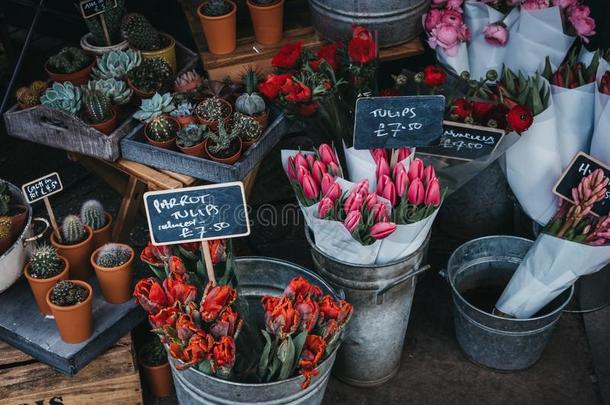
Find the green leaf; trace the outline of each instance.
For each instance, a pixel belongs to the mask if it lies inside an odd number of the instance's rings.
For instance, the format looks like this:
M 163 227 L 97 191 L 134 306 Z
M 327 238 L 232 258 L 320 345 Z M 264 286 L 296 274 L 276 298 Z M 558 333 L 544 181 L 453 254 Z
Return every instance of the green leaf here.
M 214 374 L 212 372 L 211 362 L 209 360 L 205 360 L 197 365 L 196 368 L 200 371 L 206 374 L 210 375 Z
M 548 80 L 550 81 L 553 74 L 549 56 L 546 56 L 545 60 L 545 64 L 544 69 L 542 75 L 544 77 Z
M 292 373 L 294 363 L 295 359 L 295 347 L 293 342 L 290 336 L 279 345 L 277 356 L 281 363 L 279 378 L 281 380 L 288 378 Z
M 298 367 L 298 365 L 301 355 L 302 350 L 305 344 L 307 336 L 308 336 L 308 331 L 304 330 L 295 337 L 293 341 L 294 345 L 295 356 L 294 359 L 294 364 L 292 372 Z
M 151 270 L 159 280 L 165 280 L 166 276 L 165 272 L 161 271 L 158 267 L 153 266 L 149 264 L 149 267 Z
M 265 338 L 266 342 L 259 361 L 258 368 L 259 376 L 264 379 L 269 363 L 269 358 L 272 347 L 271 339 L 269 335 L 265 330 L 260 330 Z

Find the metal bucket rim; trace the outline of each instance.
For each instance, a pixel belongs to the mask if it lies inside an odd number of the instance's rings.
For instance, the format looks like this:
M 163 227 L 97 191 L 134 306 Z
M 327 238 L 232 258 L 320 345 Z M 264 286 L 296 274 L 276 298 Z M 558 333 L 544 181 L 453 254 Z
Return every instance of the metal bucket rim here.
M 492 235 L 479 238 L 473 239 L 463 244 L 456 248 L 449 258 L 447 268 L 447 278 L 452 290 L 454 297 L 458 297 L 461 302 L 477 312 L 498 320 L 504 321 L 525 322 L 537 321 L 549 318 L 561 312 L 566 305 L 570 302 L 574 293 L 574 284 L 570 288 L 570 293 L 566 300 L 554 310 L 547 314 L 541 316 L 530 318 L 507 318 L 498 316 L 479 309 L 471 304 L 465 299 L 462 296 L 455 286 L 453 278 L 450 273 L 450 267 L 449 265 L 457 251 L 462 248 L 471 244 L 488 239 L 500 238 L 506 238 L 534 243 L 531 239 L 509 235 Z
M 15 250 L 21 242 L 25 236 L 29 229 L 32 223 L 33 211 L 31 205 L 27 203 L 23 197 L 19 188 L 10 182 L 0 178 L 0 181 L 5 182 L 8 186 L 11 193 L 14 198 L 18 198 L 20 203 L 26 207 L 27 213 L 27 219 L 24 228 L 16 240 L 0 257 L 0 261 L 1 261 Z

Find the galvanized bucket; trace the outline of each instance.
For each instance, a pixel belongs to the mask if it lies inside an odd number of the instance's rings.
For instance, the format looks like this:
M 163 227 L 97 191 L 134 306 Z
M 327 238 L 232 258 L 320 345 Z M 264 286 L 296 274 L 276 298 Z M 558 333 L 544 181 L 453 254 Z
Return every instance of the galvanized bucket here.
M 404 340 L 407 329 L 418 274 L 428 269 L 429 266 L 420 267 L 426 253 L 430 235 L 426 239 L 423 245 L 415 252 L 402 260 L 384 265 L 356 265 L 339 261 L 326 255 L 316 247 L 307 228 L 306 237 L 310 245 L 314 263 L 319 274 L 332 285 L 345 293 L 346 299 L 354 306 L 354 314 L 347 328 L 344 341 L 338 352 L 334 373 L 336 377 L 351 385 L 367 387 L 381 385 L 394 376 L 399 369 Z
M 371 30 L 377 31 L 378 44 L 382 47 L 387 47 L 406 42 L 418 36 L 422 29 L 421 17 L 429 8 L 430 0 L 309 0 L 310 12 L 313 26 L 322 37 L 329 40 L 343 40 L 351 36 L 351 28 L 354 24 L 364 26 Z
M 462 245 L 453 253 L 448 262 L 447 275 L 452 291 L 454 306 L 454 319 L 456 336 L 460 347 L 471 361 L 480 365 L 503 371 L 516 371 L 530 367 L 539 359 L 551 336 L 555 325 L 572 296 L 573 287 L 563 293 L 541 311 L 542 315 L 528 319 L 509 319 L 493 315 L 474 306 L 464 298 L 464 294 L 473 288 L 487 286 L 491 289 L 498 286 L 500 293 L 533 243 L 531 240 L 510 236 L 489 236 L 470 241 Z
M 281 405 L 285 404 L 304 405 L 316 405 L 322 403 L 337 349 L 318 366 L 319 376 L 314 376 L 308 388 L 303 390 L 300 386 L 304 378 L 300 376 L 271 383 L 253 384 L 234 382 L 210 376 L 193 369 L 177 370 L 176 365 L 179 361 L 169 358 L 178 400 L 180 404 L 266 404 Z M 337 298 L 337 294 L 327 283 L 312 272 L 289 262 L 267 257 L 241 257 L 236 259 L 236 275 L 239 286 L 239 295 L 247 299 L 249 310 L 249 321 L 254 322 L 254 326 L 259 329 L 264 328 L 264 316 L 260 300 L 263 295 L 280 295 L 292 277 L 302 276 L 320 286 L 325 294 L 330 294 Z

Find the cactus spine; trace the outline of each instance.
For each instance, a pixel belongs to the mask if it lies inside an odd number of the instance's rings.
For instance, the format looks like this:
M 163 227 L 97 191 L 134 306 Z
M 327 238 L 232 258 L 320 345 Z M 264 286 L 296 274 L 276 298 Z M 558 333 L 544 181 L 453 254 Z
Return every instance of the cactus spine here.
M 95 200 L 89 200 L 82 205 L 80 215 L 82 223 L 90 226 L 94 231 L 103 227 L 107 224 L 107 219 L 103 205 L 99 201 Z
M 123 36 L 128 42 L 131 47 L 138 50 L 149 51 L 157 50 L 163 48 L 162 36 L 143 15 L 135 13 L 131 13 L 124 16 L 122 22 L 121 29 Z
M 164 116 L 160 116 L 153 119 L 148 125 L 146 130 L 148 137 L 156 141 L 161 142 L 167 141 L 175 137 L 181 126 L 174 120 L 168 117 Z
M 49 297 L 52 303 L 59 306 L 70 306 L 75 305 L 86 300 L 89 293 L 87 289 L 68 280 L 61 280 L 53 288 Z
M 29 272 L 31 277 L 39 279 L 45 279 L 53 277 L 61 273 L 64 267 L 63 261 L 60 258 L 54 248 L 48 245 L 44 244 L 34 250 L 31 257 Z
M 231 11 L 231 5 L 227 1 L 223 0 L 209 0 L 204 7 L 203 11 L 206 16 L 221 16 L 226 14 Z
M 87 235 L 87 231 L 78 216 L 74 215 L 68 215 L 64 220 L 62 224 L 62 236 L 64 244 L 69 244 L 69 245 L 78 243 L 86 239 Z
M 86 115 L 90 122 L 96 124 L 109 120 L 112 116 L 112 105 L 108 96 L 99 90 L 88 90 L 85 94 L 84 103 Z
M 122 265 L 128 262 L 132 255 L 131 250 L 122 245 L 110 243 L 103 246 L 98 254 L 96 258 L 96 263 L 100 266 L 106 268 L 114 268 Z

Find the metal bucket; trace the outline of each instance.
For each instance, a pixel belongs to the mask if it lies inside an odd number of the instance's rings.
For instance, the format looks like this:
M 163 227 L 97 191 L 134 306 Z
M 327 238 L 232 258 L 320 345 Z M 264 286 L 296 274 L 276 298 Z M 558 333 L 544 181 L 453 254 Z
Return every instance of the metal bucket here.
M 321 404 L 335 359 L 337 348 L 318 366 L 319 376 L 314 376 L 308 388 L 304 390 L 300 387 L 304 377 L 299 376 L 277 382 L 256 384 L 229 381 L 207 375 L 195 369 L 176 370 L 176 360 L 169 356 L 177 397 L 180 404 L 266 404 L 281 405 L 285 404 L 314 405 Z M 312 272 L 294 264 L 277 259 L 262 257 L 241 257 L 236 259 L 236 275 L 239 287 L 239 295 L 247 299 L 249 310 L 249 320 L 253 321 L 256 330 L 264 328 L 264 315 L 260 300 L 263 295 L 280 295 L 293 277 L 302 276 L 320 286 L 325 294 L 330 294 L 337 298 L 336 292 L 324 281 Z
M 328 256 L 316 247 L 307 228 L 306 237 L 310 245 L 314 263 L 319 274 L 332 285 L 345 293 L 346 299 L 354 306 L 354 314 L 346 330 L 346 335 L 338 353 L 334 373 L 336 377 L 351 385 L 367 387 L 381 385 L 394 376 L 399 369 L 404 340 L 407 328 L 417 279 L 416 275 L 428 269 L 428 266 L 420 267 L 426 253 L 430 235 L 418 250 L 402 260 L 384 265 L 355 265 L 336 260 Z
M 310 12 L 313 26 L 322 37 L 329 40 L 344 40 L 351 36 L 351 27 L 355 24 L 364 26 L 371 30 L 377 31 L 378 43 L 380 47 L 387 47 L 406 42 L 418 36 L 422 29 L 422 16 L 429 8 L 430 0 L 309 0 Z
M 563 293 L 541 311 L 542 315 L 527 319 L 509 319 L 493 315 L 474 306 L 464 298 L 464 294 L 477 287 L 499 288 L 500 293 L 508 282 L 521 261 L 533 243 L 531 240 L 510 236 L 490 236 L 470 241 L 462 245 L 453 253 L 448 262 L 447 275 L 452 291 L 454 306 L 454 319 L 456 336 L 460 347 L 470 360 L 480 365 L 503 371 L 515 371 L 530 367 L 539 359 L 551 336 L 555 325 L 572 296 L 573 287 Z

